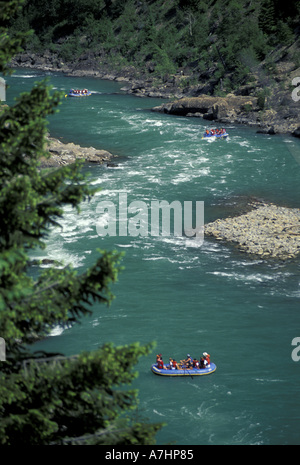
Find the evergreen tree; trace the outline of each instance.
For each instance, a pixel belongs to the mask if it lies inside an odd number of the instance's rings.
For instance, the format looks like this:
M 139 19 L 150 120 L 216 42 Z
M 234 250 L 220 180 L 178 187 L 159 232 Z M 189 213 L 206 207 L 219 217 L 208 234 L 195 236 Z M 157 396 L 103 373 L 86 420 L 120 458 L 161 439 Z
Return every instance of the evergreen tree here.
M 17 33 L 32 28 L 35 32 L 28 47 L 30 51 L 41 53 L 46 49 L 56 52 L 61 61 L 69 64 L 79 59 L 80 55 L 92 50 L 98 56 L 102 56 L 107 64 L 118 69 L 122 66 L 133 65 L 139 72 L 156 71 L 156 77 L 177 73 L 182 66 L 186 69 L 186 74 L 191 74 L 194 83 L 201 74 L 204 79 L 211 79 L 212 87 L 220 85 L 220 78 L 230 80 L 232 91 L 249 79 L 252 67 L 244 63 L 256 61 L 262 62 L 276 46 L 290 46 L 299 35 L 299 25 L 300 4 L 299 0 L 220 0 L 174 0 L 170 1 L 158 0 L 81 0 L 25 0 L 25 6 L 20 14 L 13 17 L 9 27 Z M 150 62 L 152 66 L 145 66 L 145 62 Z
M 76 324 L 83 316 L 91 313 L 93 302 L 110 304 L 112 297 L 110 286 L 116 280 L 121 258 L 116 252 L 100 252 L 97 262 L 82 274 L 78 274 L 72 267 L 50 268 L 33 278 L 31 271 L 30 251 L 38 247 L 45 247 L 45 241 L 50 226 L 57 226 L 65 205 L 71 205 L 79 211 L 81 201 L 90 199 L 94 192 L 86 183 L 81 171 L 81 164 L 47 171 L 39 168 L 40 158 L 48 155 L 45 151 L 46 116 L 55 112 L 61 97 L 57 92 L 52 93 L 45 81 L 35 86 L 30 93 L 22 94 L 14 106 L 2 111 L 0 118 L 0 336 L 5 339 L 7 361 L 0 364 L 0 445 L 59 444 L 154 444 L 155 435 L 162 425 L 152 425 L 137 419 L 130 412 L 135 411 L 138 404 L 137 391 L 125 390 L 124 385 L 130 384 L 136 375 L 133 368 L 140 356 L 148 354 L 152 347 L 135 344 L 124 347 L 115 347 L 109 343 L 95 351 L 77 354 L 73 357 L 35 352 L 32 346 L 36 339 L 46 336 L 54 326 Z M 25 34 L 20 34 L 13 38 L 8 37 L 6 28 L 2 26 L 0 32 L 0 72 L 5 73 L 9 71 L 8 61 L 20 50 Z M 20 4 L 20 0 L 12 0 L 8 2 L 0 2 L 0 14 L 2 25 Z
M 262 30 L 269 35 L 274 34 L 276 29 L 276 16 L 275 5 L 273 0 L 262 0 L 261 7 L 261 9 L 259 17 L 259 23 Z

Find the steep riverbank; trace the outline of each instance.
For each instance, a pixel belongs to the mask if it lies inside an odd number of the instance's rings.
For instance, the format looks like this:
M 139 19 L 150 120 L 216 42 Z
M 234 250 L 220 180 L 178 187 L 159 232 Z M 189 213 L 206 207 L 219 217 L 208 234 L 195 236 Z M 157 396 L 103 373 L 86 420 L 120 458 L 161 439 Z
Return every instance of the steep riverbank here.
M 185 75 L 182 71 L 165 77 L 161 79 L 151 75 L 148 70 L 143 73 L 132 66 L 128 66 L 116 71 L 110 65 L 101 63 L 92 53 L 87 53 L 73 63 L 65 63 L 49 52 L 42 55 L 30 53 L 24 53 L 15 57 L 12 62 L 12 67 L 20 67 L 50 71 L 62 72 L 68 76 L 81 77 L 91 77 L 125 83 L 121 91 L 140 97 L 148 97 L 170 99 L 171 102 L 155 108 L 154 111 L 161 111 L 165 113 L 199 117 L 219 123 L 234 123 L 248 125 L 257 128 L 259 132 L 267 134 L 290 134 L 300 138 L 299 103 L 292 98 L 292 80 L 300 75 L 300 68 L 293 63 L 280 61 L 275 65 L 273 79 L 266 78 L 266 86 L 264 90 L 259 83 L 261 76 L 257 76 L 257 81 L 247 85 L 242 86 L 233 93 L 221 96 L 215 95 L 214 81 L 208 76 L 199 76 L 199 84 L 187 84 L 192 76 Z
M 247 125 L 258 128 L 258 132 L 271 135 L 289 133 L 299 138 L 299 129 L 298 108 L 295 102 L 292 102 L 289 109 L 281 109 L 281 111 L 277 111 L 273 109 L 262 111 L 259 105 L 259 98 L 251 96 L 242 96 L 230 94 L 225 97 L 214 97 L 207 95 L 202 95 L 198 97 L 188 98 L 182 98 L 169 103 L 165 103 L 160 106 L 152 108 L 155 111 L 175 115 L 201 117 L 208 121 L 213 121 L 218 123 L 231 124 L 235 123 Z

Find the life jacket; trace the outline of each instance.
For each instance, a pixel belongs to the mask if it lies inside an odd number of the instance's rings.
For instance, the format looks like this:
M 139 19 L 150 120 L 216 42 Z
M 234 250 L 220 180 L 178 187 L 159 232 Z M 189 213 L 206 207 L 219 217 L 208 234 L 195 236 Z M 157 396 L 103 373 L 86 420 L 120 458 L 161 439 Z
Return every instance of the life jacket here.
M 190 356 L 189 360 L 186 361 L 186 366 L 188 367 L 192 367 L 193 365 L 193 360 Z
M 157 362 L 157 365 L 158 369 L 163 369 L 163 365 L 164 367 L 163 362 L 160 358 Z

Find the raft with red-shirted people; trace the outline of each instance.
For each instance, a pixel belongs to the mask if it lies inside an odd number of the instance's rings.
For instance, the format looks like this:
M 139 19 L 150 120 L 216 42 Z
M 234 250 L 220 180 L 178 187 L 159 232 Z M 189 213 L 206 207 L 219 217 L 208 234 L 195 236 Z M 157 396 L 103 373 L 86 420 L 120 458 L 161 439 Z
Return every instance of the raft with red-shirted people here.
M 203 139 L 211 140 L 226 139 L 229 135 L 225 129 L 223 128 L 219 128 L 221 129 L 215 128 L 217 129 L 210 129 L 212 130 L 206 129 L 206 130 L 202 138 Z
M 151 369 L 154 374 L 162 376 L 200 376 L 207 375 L 211 374 L 215 372 L 217 368 L 215 364 L 211 362 L 211 356 L 205 351 L 202 356 L 198 358 L 192 358 L 190 354 L 187 354 L 187 358 L 178 362 L 174 358 L 169 358 L 168 364 L 164 364 L 162 357 L 162 354 L 158 354 L 156 358 L 156 363 L 152 365 Z
M 69 93 L 66 95 L 69 97 L 86 97 L 91 95 L 92 93 L 86 89 L 81 90 L 79 89 L 70 89 Z

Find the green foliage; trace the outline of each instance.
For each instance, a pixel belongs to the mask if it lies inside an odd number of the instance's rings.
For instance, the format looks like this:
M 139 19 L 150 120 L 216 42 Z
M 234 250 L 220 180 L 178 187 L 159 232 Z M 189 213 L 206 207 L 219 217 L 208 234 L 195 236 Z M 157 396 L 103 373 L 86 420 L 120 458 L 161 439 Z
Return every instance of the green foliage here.
M 159 429 L 159 425 L 148 425 L 134 417 L 134 412 L 138 406 L 138 394 L 136 390 L 127 391 L 122 387 L 131 383 L 138 374 L 131 369 L 137 362 L 139 357 L 148 354 L 152 347 L 142 347 L 138 344 L 122 347 L 115 347 L 111 344 L 107 344 L 92 353 L 84 353 L 72 358 L 59 357 L 41 358 L 39 362 L 35 361 L 24 362 L 18 372 L 5 377 L 0 377 L 0 411 L 11 412 L 0 423 L 0 436 L 2 445 L 12 445 L 81 444 L 128 445 L 153 444 L 153 437 Z
M 83 23 L 83 30 L 87 40 L 87 44 L 89 49 L 96 51 L 100 46 L 109 51 L 112 47 L 116 46 L 116 42 L 112 27 L 112 23 L 108 19 L 107 17 L 104 17 L 98 21 L 95 21 L 91 15 L 88 15 L 85 19 Z
M 257 98 L 258 96 L 257 104 L 260 110 L 264 110 L 266 101 L 266 94 L 264 90 L 263 90 L 259 92 Z
M 16 0 L 12 0 L 8 2 L 6 1 L 0 1 L 0 13 L 1 11 L 0 20 L 0 73 L 5 74 L 11 73 L 8 64 L 12 56 L 22 51 L 27 40 L 30 34 L 29 30 L 27 32 L 15 30 L 12 36 L 8 34 L 7 24 L 9 21 L 12 15 L 18 15 L 21 8 L 23 2 Z
M 59 49 L 60 53 L 59 54 L 62 61 L 67 62 L 71 62 L 75 59 L 79 57 L 80 55 L 84 50 L 84 49 L 81 44 L 80 39 L 80 38 L 77 34 L 73 34 L 70 38 L 61 45 Z
M 157 47 L 154 54 L 154 59 L 156 62 L 156 67 L 155 71 L 158 76 L 162 78 L 166 75 L 172 74 L 176 71 L 175 67 L 173 63 L 169 57 L 167 52 L 161 48 Z
M 130 385 L 136 374 L 132 369 L 140 357 L 148 354 L 152 346 L 141 347 L 138 343 L 123 347 L 115 347 L 109 344 L 93 352 L 87 352 L 70 358 L 46 353 L 36 353 L 32 345 L 36 340 L 47 336 L 54 325 L 69 326 L 80 322 L 82 317 L 95 311 L 95 303 L 109 305 L 113 298 L 110 287 L 116 280 L 121 267 L 122 256 L 116 252 L 98 251 L 99 256 L 94 265 L 81 274 L 71 267 L 54 267 L 33 273 L 33 264 L 30 258 L 30 252 L 38 247 L 45 248 L 47 235 L 51 227 L 58 227 L 66 205 L 70 205 L 79 212 L 81 202 L 90 199 L 95 192 L 86 182 L 79 163 L 62 168 L 44 171 L 40 169 L 40 159 L 49 155 L 45 149 L 46 117 L 56 112 L 60 101 L 60 94 L 51 90 L 45 81 L 36 85 L 31 92 L 22 94 L 13 106 L 2 111 L 0 118 L 0 334 L 6 343 L 7 361 L 0 364 L 0 445 L 10 445 L 75 444 L 79 443 L 100 444 L 155 444 L 155 435 L 162 425 L 152 425 L 137 418 L 135 412 L 138 406 L 137 393 L 124 387 Z M 9 72 L 7 61 L 20 48 L 26 34 L 20 33 L 18 39 L 10 38 L 4 25 L 2 31 L 5 38 L 0 54 L 0 71 Z M 5 4 L 4 19 L 8 19 L 10 7 L 17 7 L 17 0 Z
M 171 2 L 156 0 L 141 2 L 137 0 L 84 0 L 79 2 L 75 0 L 26 0 L 22 14 L 16 15 L 10 27 L 16 31 L 25 30 L 25 25 L 33 29 L 38 40 L 32 41 L 32 47 L 38 48 L 39 44 L 50 50 L 53 42 L 57 52 L 63 60 L 68 61 L 78 58 L 81 53 L 86 53 L 87 49 L 102 55 L 115 67 L 117 58 L 121 65 L 131 64 L 145 73 L 145 61 L 153 61 L 151 65 L 159 76 L 176 72 L 179 68 L 184 67 L 196 74 L 210 69 L 221 80 L 225 72 L 232 77 L 232 89 L 245 82 L 251 77 L 252 67 L 244 62 L 248 50 L 260 63 L 276 45 L 289 45 L 293 42 L 299 21 L 299 1 L 293 0 L 287 3 L 282 0 L 212 0 L 175 0 Z M 81 38 L 86 38 L 83 48 Z
M 261 28 L 266 34 L 270 35 L 274 33 L 276 29 L 276 17 L 275 4 L 273 0 L 263 0 L 262 3 L 259 18 L 259 24 Z
M 292 30 L 291 29 L 288 25 L 288 24 L 281 20 L 280 20 L 277 25 L 277 30 L 276 34 L 278 39 L 282 44 L 287 45 L 291 45 L 294 39 L 294 35 Z

